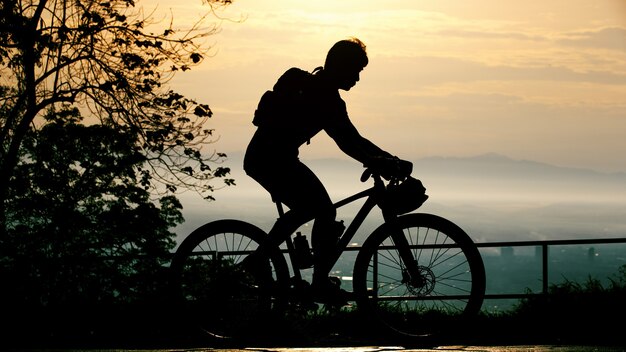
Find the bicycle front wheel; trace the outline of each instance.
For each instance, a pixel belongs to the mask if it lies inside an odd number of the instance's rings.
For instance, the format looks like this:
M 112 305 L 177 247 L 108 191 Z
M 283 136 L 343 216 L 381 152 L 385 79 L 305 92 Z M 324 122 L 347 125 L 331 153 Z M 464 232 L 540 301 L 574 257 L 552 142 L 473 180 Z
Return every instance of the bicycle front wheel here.
M 288 281 L 288 269 L 284 258 L 278 250 L 265 262 L 252 272 L 241 265 L 242 260 L 255 250 L 267 234 L 252 224 L 236 220 L 219 220 L 204 225 L 193 232 L 181 243 L 171 262 L 171 286 L 182 320 L 189 326 L 195 326 L 217 337 L 239 339 L 254 333 L 261 319 L 267 319 L 269 314 L 282 303 L 279 286 Z
M 398 247 L 393 238 L 391 226 L 384 224 L 374 231 L 365 242 L 357 257 L 354 270 L 354 289 L 359 307 L 392 331 L 402 335 L 419 336 L 430 333 L 441 323 L 448 328 L 451 320 L 476 315 L 480 310 L 485 294 L 485 273 L 483 261 L 477 248 L 469 236 L 455 224 L 439 216 L 428 214 L 408 214 L 398 218 L 397 234 L 402 233 L 415 261 L 417 268 L 408 268 L 401 258 Z

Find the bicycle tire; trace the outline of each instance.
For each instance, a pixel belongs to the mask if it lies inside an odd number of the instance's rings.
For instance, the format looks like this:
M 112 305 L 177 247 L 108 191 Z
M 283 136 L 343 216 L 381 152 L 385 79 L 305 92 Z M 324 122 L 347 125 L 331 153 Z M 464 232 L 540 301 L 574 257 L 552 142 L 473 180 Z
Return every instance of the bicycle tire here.
M 476 316 L 480 311 L 484 298 L 486 283 L 484 265 L 478 249 L 465 231 L 447 219 L 431 214 L 418 213 L 405 215 L 398 218 L 398 224 L 408 242 L 421 274 L 421 280 L 412 280 L 407 277 L 407 273 L 391 238 L 390 226 L 383 224 L 367 238 L 357 256 L 354 269 L 354 290 L 359 310 L 363 311 L 377 323 L 396 335 L 421 337 L 432 334 L 439 329 L 451 329 L 450 323 Z
M 182 320 L 190 327 L 196 327 L 212 336 L 220 338 L 238 340 L 257 331 L 259 321 L 268 319 L 269 315 L 284 305 L 281 290 L 277 289 L 287 282 L 289 277 L 288 268 L 283 255 L 277 251 L 270 256 L 268 271 L 271 270 L 271 281 L 258 279 L 258 273 L 248 273 L 240 263 L 250 253 L 255 250 L 266 235 L 261 229 L 249 223 L 237 220 L 225 219 L 208 223 L 195 230 L 183 240 L 173 256 L 170 266 L 171 275 L 170 282 L 173 297 Z

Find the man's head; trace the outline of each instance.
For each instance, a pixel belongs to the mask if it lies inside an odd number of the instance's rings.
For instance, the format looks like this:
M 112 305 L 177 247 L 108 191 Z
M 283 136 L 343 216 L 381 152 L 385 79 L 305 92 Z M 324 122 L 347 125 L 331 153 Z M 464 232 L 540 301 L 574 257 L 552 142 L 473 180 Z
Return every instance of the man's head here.
M 363 42 L 356 38 L 349 38 L 351 39 L 342 40 L 334 44 L 332 48 L 328 52 L 324 66 L 324 70 L 331 78 L 336 85 L 338 89 L 348 90 L 354 86 L 359 80 L 359 75 L 362 70 L 368 63 L 368 59 L 366 51 L 366 47 Z

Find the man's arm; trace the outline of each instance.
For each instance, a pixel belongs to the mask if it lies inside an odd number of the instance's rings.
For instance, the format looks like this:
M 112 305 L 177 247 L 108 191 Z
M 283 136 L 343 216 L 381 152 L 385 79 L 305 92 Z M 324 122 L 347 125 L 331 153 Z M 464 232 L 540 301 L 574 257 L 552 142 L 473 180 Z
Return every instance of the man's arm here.
M 331 118 L 326 126 L 325 130 L 343 152 L 368 167 L 374 168 L 387 178 L 394 176 L 406 177 L 412 172 L 412 163 L 401 160 L 376 145 L 361 135 L 353 124 L 348 116 L 344 101 L 339 98 L 337 102 L 337 110 L 335 110 L 336 115 L 330 114 Z
M 345 153 L 356 160 L 366 165 L 371 164 L 375 159 L 382 158 L 392 158 L 393 156 L 362 136 L 347 117 L 342 121 L 326 131 L 332 139 L 335 141 L 340 149 Z
M 335 139 L 340 149 L 348 155 L 364 164 L 365 167 L 371 168 L 385 178 L 389 180 L 393 177 L 398 177 L 403 179 L 411 174 L 412 170 L 412 163 L 408 161 L 402 160 L 385 151 L 367 139 L 361 136 L 353 125 L 351 129 L 346 129 L 340 138 Z

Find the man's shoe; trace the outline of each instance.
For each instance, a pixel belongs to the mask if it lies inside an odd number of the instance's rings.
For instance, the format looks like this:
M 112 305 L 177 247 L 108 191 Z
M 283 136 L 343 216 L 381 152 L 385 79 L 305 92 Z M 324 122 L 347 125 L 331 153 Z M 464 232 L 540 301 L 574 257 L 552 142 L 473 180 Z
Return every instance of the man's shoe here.
M 341 281 L 335 277 L 329 277 L 328 280 L 320 282 L 314 282 L 311 286 L 311 292 L 314 301 L 320 303 L 337 307 L 349 305 L 348 301 L 353 300 L 353 294 L 340 288 Z

